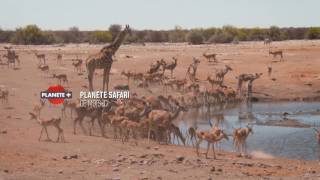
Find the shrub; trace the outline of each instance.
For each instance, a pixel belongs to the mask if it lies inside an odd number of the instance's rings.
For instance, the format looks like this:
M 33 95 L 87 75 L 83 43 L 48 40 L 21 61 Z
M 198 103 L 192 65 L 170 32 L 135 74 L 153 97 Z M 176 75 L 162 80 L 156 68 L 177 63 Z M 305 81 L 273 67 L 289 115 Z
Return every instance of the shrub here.
M 280 41 L 281 39 L 281 30 L 276 26 L 271 26 L 269 30 L 269 38 L 270 36 L 271 40 L 276 41 Z
M 200 30 L 191 30 L 187 35 L 187 39 L 189 43 L 194 44 L 203 44 L 204 39 Z
M 29 25 L 23 28 L 18 28 L 17 27 L 16 32 L 11 41 L 16 44 L 42 44 L 46 43 L 46 38 L 43 34 L 40 28 L 39 28 L 35 25 Z
M 209 40 L 209 42 L 214 43 L 231 43 L 235 37 L 236 36 L 234 36 L 228 32 L 221 30 L 217 31 Z
M 175 26 L 174 30 L 170 31 L 168 36 L 170 42 L 185 42 L 185 38 L 186 34 L 184 30 L 179 26 Z
M 164 41 L 165 37 L 165 34 L 160 31 L 148 31 L 145 39 L 147 40 L 145 41 L 154 42 L 164 42 L 165 40 Z
M 254 40 L 255 41 L 260 40 L 264 40 L 267 35 L 263 29 L 258 28 L 254 28 L 250 30 L 249 37 L 250 40 Z
M 320 39 L 320 28 L 315 27 L 311 27 L 311 29 L 310 27 L 306 33 L 306 38 L 311 39 Z
M 206 40 L 204 41 L 209 41 L 210 38 L 216 33 L 218 29 L 216 28 L 207 28 L 209 29 L 205 29 L 202 31 L 204 39 Z
M 111 42 L 112 38 L 112 36 L 110 32 L 102 31 L 97 31 L 93 32 L 90 39 L 90 43 L 104 43 Z
M 112 42 L 117 36 L 119 32 L 120 34 L 122 27 L 121 29 L 121 25 L 117 24 L 113 24 L 109 26 L 109 32 L 111 32 L 112 38 Z

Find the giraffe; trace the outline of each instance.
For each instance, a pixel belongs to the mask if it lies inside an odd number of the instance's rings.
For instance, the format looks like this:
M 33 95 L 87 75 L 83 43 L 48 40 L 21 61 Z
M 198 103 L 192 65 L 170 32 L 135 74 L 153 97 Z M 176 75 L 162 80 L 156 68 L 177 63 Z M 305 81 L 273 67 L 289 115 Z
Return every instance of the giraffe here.
M 104 69 L 103 78 L 103 92 L 105 89 L 105 84 L 107 84 L 107 92 L 109 89 L 109 77 L 111 68 L 113 61 L 113 57 L 114 55 L 117 51 L 124 40 L 127 34 L 131 34 L 131 30 L 129 26 L 130 25 L 126 25 L 123 31 L 118 34 L 114 41 L 110 44 L 105 46 L 96 54 L 94 54 L 88 57 L 86 61 L 86 65 L 88 73 L 89 86 L 89 90 L 93 92 L 93 78 L 95 69 Z

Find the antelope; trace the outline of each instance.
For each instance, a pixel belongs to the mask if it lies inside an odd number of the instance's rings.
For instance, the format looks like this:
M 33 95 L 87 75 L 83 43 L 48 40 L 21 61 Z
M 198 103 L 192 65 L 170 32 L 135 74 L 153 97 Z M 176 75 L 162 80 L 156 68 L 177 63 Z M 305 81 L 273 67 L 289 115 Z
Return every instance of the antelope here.
M 196 81 L 196 76 L 197 68 L 200 62 L 200 60 L 196 59 L 198 58 L 193 57 L 193 63 L 189 65 L 188 69 L 187 70 L 186 77 L 188 76 L 191 81 L 194 82 Z
M 40 119 L 40 115 L 41 111 L 45 105 L 45 101 L 44 100 L 40 100 L 40 103 L 38 103 L 34 104 L 33 108 L 33 112 L 35 112 Z
M 217 54 L 214 53 L 210 54 L 203 53 L 203 56 L 209 61 L 207 62 L 211 62 L 211 58 L 212 59 L 215 61 L 213 62 L 217 62 L 217 57 L 216 59 Z
M 264 45 L 267 45 L 271 44 L 272 40 L 268 38 L 265 38 L 264 41 Z
M 268 64 L 267 68 L 268 70 L 268 76 L 271 76 L 272 70 L 272 64 Z
M 273 58 L 277 58 L 275 57 L 279 56 L 282 58 L 279 60 L 283 60 L 283 51 L 282 50 L 272 51 L 269 49 L 269 55 L 273 55 Z
M 6 90 L 1 90 L 0 88 L 0 100 L 1 98 L 3 103 L 8 103 L 9 92 L 6 88 Z
M 115 86 L 114 85 L 114 90 L 128 91 L 129 91 L 129 85 L 126 85 L 120 84 Z
M 133 80 L 137 81 L 138 80 L 143 81 L 143 77 L 144 77 L 143 73 L 132 73 L 133 79 Z
M 34 52 L 36 57 L 38 58 L 39 62 L 40 65 L 42 60 L 44 65 L 45 63 L 46 65 L 46 58 L 45 54 L 39 54 L 36 52 Z
M 173 133 L 173 142 L 176 138 L 179 145 L 180 141 L 179 140 L 179 138 L 184 145 L 185 145 L 186 141 L 185 143 L 186 140 L 183 136 L 179 128 L 180 127 L 178 127 L 172 123 L 169 125 L 170 132 L 169 130 L 169 132 Z M 171 136 L 170 135 L 172 134 L 168 134 L 168 135 L 171 140 Z
M 76 126 L 78 122 L 81 128 L 85 135 L 87 133 L 82 123 L 83 123 L 84 118 L 87 117 L 91 118 L 90 122 L 91 124 L 90 128 L 89 129 L 89 133 L 90 137 L 92 135 L 92 131 L 94 124 L 95 119 L 98 119 L 98 121 L 101 131 L 103 137 L 105 136 L 104 131 L 104 129 L 101 123 L 102 109 L 103 108 L 98 108 L 98 109 L 76 106 L 75 110 L 77 115 L 78 116 L 74 119 L 73 126 L 74 130 L 73 133 L 76 134 Z
M 159 136 L 162 131 L 167 131 L 171 124 L 179 115 L 181 111 L 186 111 L 188 110 L 176 103 L 177 108 L 172 112 L 164 110 L 153 110 L 149 113 L 148 114 L 147 118 L 148 124 L 148 143 L 150 139 L 150 135 L 151 131 L 153 131 L 157 133 L 157 138 L 160 145 L 160 140 Z
M 74 66 L 74 70 L 78 72 L 81 72 L 82 70 L 82 66 L 83 60 L 81 59 L 72 60 L 75 61 L 71 64 Z
M 19 56 L 14 50 L 8 49 L 7 50 L 7 54 L 6 54 L 2 56 L 7 58 L 7 65 L 9 69 L 11 63 L 12 65 L 13 63 L 13 68 L 15 68 L 16 60 L 18 64 L 20 67 L 20 61 Z
M 223 81 L 224 80 L 219 80 L 213 77 L 213 76 L 209 76 L 208 75 L 207 80 L 211 85 L 213 89 L 214 85 L 216 85 L 220 87 L 222 87 Z
M 189 127 L 187 132 L 187 136 L 186 139 L 190 139 L 189 140 L 192 144 L 193 148 L 194 146 L 194 141 L 196 141 L 196 128 L 192 127 Z
M 127 84 L 131 83 L 130 82 L 130 78 L 133 77 L 133 73 L 129 71 L 125 72 L 127 71 L 122 71 L 121 74 L 122 75 L 126 77 L 127 79 Z
M 207 141 L 207 150 L 205 156 L 207 159 L 208 157 L 208 152 L 210 148 L 210 144 L 212 144 L 212 148 L 214 157 L 215 160 L 216 158 L 214 146 L 215 143 L 223 139 L 229 140 L 227 139 L 229 139 L 226 133 L 225 134 L 223 130 L 221 130 L 219 135 L 217 135 L 214 133 L 213 132 L 197 131 L 196 134 L 199 139 L 199 140 L 196 144 L 196 150 L 198 157 L 199 155 L 199 147 L 200 143 L 204 140 Z
M 158 71 L 161 66 L 161 63 L 162 59 L 161 61 L 157 60 L 156 63 L 150 65 L 150 68 L 148 72 L 150 74 L 152 74 Z
M 40 141 L 42 136 L 43 131 L 44 129 L 47 136 L 47 141 L 51 141 L 51 139 L 49 137 L 47 129 L 48 126 L 52 126 L 56 128 L 58 131 L 58 136 L 56 142 L 62 141 L 60 142 L 65 142 L 65 140 L 63 130 L 60 126 L 61 120 L 61 118 L 58 118 L 54 117 L 50 119 L 40 119 L 38 116 L 31 112 L 29 112 L 30 116 L 31 116 L 30 120 L 36 120 L 42 127 L 40 134 L 40 138 L 39 136 L 38 141 Z
M 61 85 L 62 82 L 65 83 L 69 84 L 67 77 L 67 75 L 65 74 L 57 74 L 59 75 L 53 74 L 53 78 L 55 78 L 59 81 L 59 85 Z
M 60 54 L 57 54 L 57 64 L 61 64 L 62 62 L 62 54 L 58 53 Z
M 245 127 L 247 128 L 238 128 L 234 129 L 233 134 L 233 144 L 237 150 L 238 151 L 239 151 L 241 157 L 241 153 L 243 153 L 245 154 L 247 149 L 246 144 L 246 140 L 250 133 L 253 134 L 253 130 L 251 125 L 250 127 L 249 124 Z
M 225 68 L 220 70 L 216 73 L 216 76 L 217 80 L 221 80 L 223 83 L 224 77 L 228 72 L 228 71 L 232 71 L 232 68 L 230 66 L 226 65 L 225 64 Z
M 47 73 L 48 75 L 49 70 L 49 66 L 47 65 L 39 65 L 38 68 L 39 69 L 43 72 Z
M 320 131 L 318 130 L 319 129 L 313 128 L 316 133 L 316 137 L 319 145 L 320 145 Z
M 73 117 L 73 110 L 76 108 L 77 104 L 76 102 L 73 102 L 66 100 L 63 102 L 63 105 L 61 111 L 62 117 L 66 117 L 66 109 L 69 108 L 70 108 L 70 117 L 73 118 L 72 115 Z
M 171 58 L 174 60 L 174 61 L 170 63 L 166 63 L 163 59 L 161 59 L 161 63 L 163 67 L 163 71 L 165 71 L 167 69 L 171 71 L 171 79 L 173 76 L 173 72 L 177 65 L 177 61 L 178 59 L 174 57 Z
M 125 119 L 121 121 L 120 125 L 122 129 L 123 135 L 122 139 L 122 143 L 124 143 L 124 142 L 129 140 L 129 136 L 132 135 L 132 136 L 135 140 L 135 144 L 138 145 L 137 134 L 135 133 L 139 132 L 140 128 L 141 128 L 141 124 L 138 122 L 133 121 Z

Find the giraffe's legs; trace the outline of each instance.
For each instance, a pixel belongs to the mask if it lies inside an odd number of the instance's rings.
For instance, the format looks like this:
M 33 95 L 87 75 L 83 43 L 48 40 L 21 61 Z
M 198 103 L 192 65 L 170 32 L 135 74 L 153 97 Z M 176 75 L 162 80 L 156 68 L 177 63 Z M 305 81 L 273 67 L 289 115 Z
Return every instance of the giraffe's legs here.
M 110 76 L 111 64 L 110 67 L 107 68 L 107 74 L 106 79 L 107 91 L 109 91 L 109 76 L 110 78 L 109 74 Z
M 107 74 L 107 68 L 104 68 L 103 77 L 103 91 L 105 91 L 106 78 Z
M 89 67 L 88 70 L 88 74 L 89 88 L 90 91 L 93 91 L 93 80 L 94 70 L 91 70 Z

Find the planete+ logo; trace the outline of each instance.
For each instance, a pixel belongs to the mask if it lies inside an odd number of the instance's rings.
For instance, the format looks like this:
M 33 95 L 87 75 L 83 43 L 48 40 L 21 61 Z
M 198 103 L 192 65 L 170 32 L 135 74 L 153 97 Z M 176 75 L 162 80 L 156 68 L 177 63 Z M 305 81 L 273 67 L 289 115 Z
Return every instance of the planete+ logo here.
M 70 91 L 66 91 L 63 86 L 58 85 L 56 86 L 51 86 L 45 91 L 41 91 L 40 94 L 40 98 L 43 99 L 48 99 L 51 104 L 61 104 L 63 103 L 65 99 L 71 99 L 72 97 L 72 92 Z

